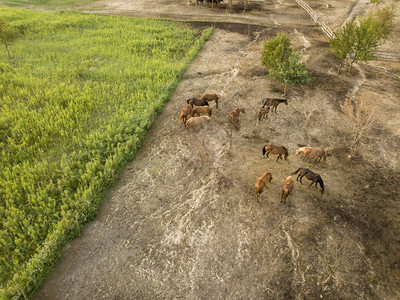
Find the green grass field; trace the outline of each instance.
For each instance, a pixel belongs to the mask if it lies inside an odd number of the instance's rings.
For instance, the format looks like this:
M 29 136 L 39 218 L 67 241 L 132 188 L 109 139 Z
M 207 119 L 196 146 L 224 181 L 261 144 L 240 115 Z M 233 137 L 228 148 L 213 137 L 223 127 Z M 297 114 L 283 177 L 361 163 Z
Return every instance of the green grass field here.
M 27 7 L 46 8 L 51 9 L 76 7 L 89 4 L 93 2 L 100 1 L 98 0 L 0 0 L 0 5 L 12 7 Z
M 160 111 L 179 81 L 181 75 L 211 33 L 211 29 L 201 33 L 179 24 L 163 21 L 106 16 L 87 15 L 74 12 L 42 13 L 25 10 L 0 8 L 0 17 L 8 21 L 18 37 L 10 47 L 10 60 L 4 46 L 0 45 L 0 259 L 0 299 L 8 299 L 18 294 L 20 287 L 29 293 L 38 285 L 65 243 L 79 232 L 79 226 L 96 213 L 105 189 L 114 182 L 120 169 L 134 156 L 146 131 Z

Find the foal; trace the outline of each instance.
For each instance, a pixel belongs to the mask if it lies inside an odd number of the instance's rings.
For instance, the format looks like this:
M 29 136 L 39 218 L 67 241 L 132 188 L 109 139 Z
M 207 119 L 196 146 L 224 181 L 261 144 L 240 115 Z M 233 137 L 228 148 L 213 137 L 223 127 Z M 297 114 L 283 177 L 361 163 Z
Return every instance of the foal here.
M 293 175 L 299 173 L 296 180 L 301 182 L 300 183 L 302 184 L 302 178 L 305 176 L 309 181 L 310 179 L 311 183 L 309 187 L 314 183 L 315 183 L 315 187 L 317 187 L 318 182 L 321 188 L 321 195 L 323 194 L 324 190 L 324 184 L 322 179 L 320 175 L 316 173 L 315 173 L 309 169 L 305 168 L 299 168 L 299 169 L 292 173 L 291 175 Z M 299 179 L 300 177 L 300 181 Z
M 239 117 L 240 113 L 245 113 L 245 109 L 241 107 L 239 108 L 237 108 L 231 112 L 228 116 L 228 119 L 231 124 L 238 130 L 239 130 Z
M 258 120 L 260 121 L 263 116 L 266 119 L 268 115 L 270 108 L 269 106 L 265 107 L 264 106 L 260 108 L 258 112 Z
M 284 104 L 288 105 L 287 99 L 277 98 L 267 98 L 263 100 L 263 107 L 266 106 L 271 107 L 272 105 L 272 110 L 273 112 L 275 108 L 275 113 L 277 113 L 277 106 L 281 103 L 286 103 Z
M 263 148 L 263 157 L 265 154 L 267 158 L 269 158 L 269 154 L 278 155 L 277 159 L 276 160 L 277 162 L 280 158 L 281 160 L 283 154 L 286 161 L 289 154 L 288 155 L 288 150 L 283 146 L 278 146 L 271 144 L 266 144 Z

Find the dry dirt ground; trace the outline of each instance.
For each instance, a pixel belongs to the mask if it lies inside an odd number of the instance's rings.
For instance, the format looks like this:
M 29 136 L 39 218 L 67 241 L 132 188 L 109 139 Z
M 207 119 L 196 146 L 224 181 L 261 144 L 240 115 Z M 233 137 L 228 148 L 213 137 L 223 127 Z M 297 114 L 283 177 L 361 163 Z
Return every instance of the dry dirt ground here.
M 108 191 L 96 219 L 86 225 L 81 235 L 66 247 L 52 274 L 35 295 L 37 299 L 400 299 L 400 212 L 398 183 L 400 179 L 400 109 L 398 63 L 378 62 L 356 66 L 353 75 L 335 75 L 337 62 L 329 52 L 327 39 L 294 3 L 273 2 L 263 11 L 254 9 L 247 14 L 186 5 L 180 1 L 134 1 L 106 1 L 95 9 L 108 13 L 120 13 L 144 16 L 162 16 L 221 20 L 226 23 L 189 23 L 195 27 L 216 26 L 215 32 L 191 65 L 163 112 L 150 129 L 140 151 L 121 174 L 118 183 Z M 287 32 L 315 78 L 309 86 L 289 87 L 287 105 L 279 105 L 277 114 L 272 114 L 255 127 L 257 111 L 263 98 L 269 96 L 281 96 L 280 84 L 269 79 L 260 61 L 260 52 L 265 41 L 281 31 Z M 347 157 L 348 137 L 341 116 L 340 105 L 347 95 L 367 95 L 376 100 L 378 122 L 371 137 L 358 149 L 358 157 L 349 161 Z M 188 130 L 177 123 L 179 113 L 188 98 L 201 95 L 205 91 L 221 93 L 222 97 L 218 110 L 212 102 L 213 113 L 211 122 L 198 131 Z M 305 166 L 322 175 L 326 188 L 323 196 L 313 187 L 297 182 L 286 204 L 281 204 L 279 198 L 284 179 L 298 168 Z M 304 164 L 294 153 L 297 148 L 304 145 L 325 147 L 330 153 L 325 164 Z M 287 161 L 275 161 L 276 157 L 262 158 L 262 147 L 268 142 L 288 147 L 290 154 Z M 256 203 L 254 182 L 265 171 L 271 172 L 274 180 Z M 240 106 L 245 108 L 240 130 L 232 130 L 227 121 L 227 113 Z M 337 22 L 342 22 L 347 16 L 338 15 Z M 259 23 L 260 13 L 267 21 Z

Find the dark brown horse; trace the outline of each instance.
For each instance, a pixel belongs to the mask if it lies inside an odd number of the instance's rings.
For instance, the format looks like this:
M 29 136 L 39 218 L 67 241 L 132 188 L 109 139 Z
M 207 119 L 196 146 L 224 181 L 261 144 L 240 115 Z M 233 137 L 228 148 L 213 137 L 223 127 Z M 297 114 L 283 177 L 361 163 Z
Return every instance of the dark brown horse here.
M 277 106 L 281 103 L 286 103 L 284 104 L 288 105 L 287 99 L 275 98 L 265 98 L 263 101 L 263 107 L 267 106 L 270 107 L 272 106 L 272 111 L 276 110 L 275 111 L 276 114 L 277 112 Z
M 282 155 L 286 156 L 285 157 L 285 159 L 286 161 L 289 154 L 288 155 L 288 150 L 283 146 L 278 146 L 271 144 L 266 144 L 263 148 L 263 157 L 265 154 L 267 158 L 269 158 L 269 154 L 278 155 L 277 160 L 282 159 Z
M 190 104 L 193 108 L 193 105 L 200 106 L 209 106 L 209 104 L 205 99 L 191 98 L 187 100 L 187 104 Z
M 309 187 L 313 184 L 315 183 L 315 187 L 317 187 L 318 182 L 321 188 L 321 194 L 323 194 L 324 190 L 324 184 L 322 179 L 320 175 L 316 173 L 315 173 L 309 169 L 305 168 L 299 168 L 299 169 L 292 173 L 292 175 L 299 173 L 297 177 L 297 181 L 301 181 L 300 182 L 302 185 L 302 178 L 305 176 L 309 181 L 310 179 L 311 183 Z

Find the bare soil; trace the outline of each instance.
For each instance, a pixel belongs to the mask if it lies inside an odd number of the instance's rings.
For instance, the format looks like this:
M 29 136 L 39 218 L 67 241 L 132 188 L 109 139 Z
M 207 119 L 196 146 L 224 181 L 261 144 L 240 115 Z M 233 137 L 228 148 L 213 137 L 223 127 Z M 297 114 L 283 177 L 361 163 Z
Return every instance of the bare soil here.
M 216 26 L 215 32 L 191 65 L 163 112 L 150 129 L 140 151 L 121 174 L 118 183 L 108 191 L 96 219 L 86 225 L 81 235 L 66 247 L 52 274 L 35 295 L 37 299 L 400 299 L 400 212 L 398 183 L 400 179 L 400 111 L 398 63 L 380 62 L 358 65 L 351 76 L 347 74 L 336 75 L 337 61 L 328 51 L 328 40 L 295 3 L 273 1 L 262 7 L 252 5 L 249 12 L 242 14 L 240 9 L 229 11 L 222 7 L 213 10 L 205 5 L 198 7 L 178 1 L 162 0 L 102 1 L 90 9 L 95 12 L 196 20 L 187 24 L 195 27 Z M 260 62 L 260 52 L 265 41 L 282 31 L 288 34 L 315 78 L 308 86 L 291 86 L 288 91 L 288 105 L 280 104 L 276 113 L 256 124 L 256 115 L 262 99 L 268 96 L 281 96 L 282 86 L 267 77 L 267 72 Z M 358 156 L 352 160 L 347 157 L 349 141 L 339 108 L 347 95 L 363 95 L 376 99 L 378 123 L 372 134 L 358 149 Z M 204 92 L 216 92 L 222 95 L 219 109 L 212 103 L 212 121 L 198 130 L 187 130 L 177 123 L 179 113 L 188 98 L 200 96 Z M 324 195 L 313 187 L 297 182 L 286 204 L 280 204 L 280 194 L 284 179 L 300 167 L 308 167 L 321 175 L 326 187 Z M 294 153 L 297 148 L 304 145 L 325 147 L 330 155 L 324 164 L 305 163 Z M 325 2 L 313 1 L 327 19 L 331 21 L 334 13 L 337 26 L 347 19 L 349 2 L 332 1 L 332 12 L 324 8 Z M 262 158 L 262 147 L 268 142 L 287 147 L 290 154 L 287 161 L 275 161 L 276 157 Z M 271 172 L 274 180 L 256 203 L 254 182 L 265 171 Z M 247 111 L 240 116 L 241 128 L 237 131 L 228 126 L 227 113 L 240 106 Z M 206 19 L 223 23 L 199 22 Z

